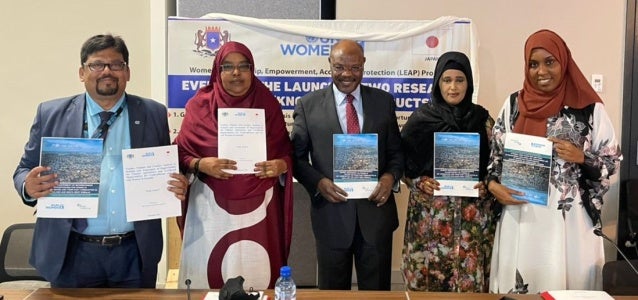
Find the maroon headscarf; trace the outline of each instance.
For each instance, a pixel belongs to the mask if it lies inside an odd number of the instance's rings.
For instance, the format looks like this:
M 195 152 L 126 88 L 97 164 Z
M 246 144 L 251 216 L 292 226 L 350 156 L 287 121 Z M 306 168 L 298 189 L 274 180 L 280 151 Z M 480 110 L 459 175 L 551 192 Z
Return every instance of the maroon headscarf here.
M 227 42 L 218 51 L 214 61 L 209 84 L 199 90 L 186 104 L 186 113 L 179 134 L 175 140 L 179 150 L 180 167 L 184 171 L 188 169 L 192 159 L 204 157 L 218 157 L 218 123 L 217 112 L 219 108 L 260 108 L 265 109 L 267 153 L 267 160 L 280 159 L 285 160 L 288 166 L 284 196 L 274 200 L 283 199 L 286 249 L 289 248 L 291 238 L 293 193 L 292 184 L 292 147 L 286 127 L 280 104 L 270 91 L 254 74 L 254 61 L 251 51 L 244 45 L 237 42 Z M 260 179 L 253 174 L 235 175 L 229 180 L 220 180 L 207 175 L 203 180 L 213 191 L 216 197 L 232 201 L 254 198 L 264 194 L 264 192 L 275 185 L 279 185 L 278 178 Z M 235 97 L 227 93 L 223 88 L 220 73 L 220 67 L 227 55 L 234 52 L 242 54 L 251 65 L 251 85 L 245 95 Z M 185 212 L 181 218 L 185 219 Z
M 593 89 L 572 58 L 571 53 L 563 39 L 552 31 L 544 29 L 533 33 L 526 41 L 524 53 L 525 58 L 524 67 L 525 79 L 523 89 L 519 94 L 518 101 L 520 115 L 515 123 L 514 132 L 546 137 L 547 118 L 558 114 L 563 106 L 581 109 L 593 103 L 603 101 Z M 553 55 L 561 66 L 562 80 L 557 88 L 553 91 L 548 93 L 535 89 L 532 83 L 532 79 L 529 74 L 529 63 L 532 51 L 537 48 L 542 48 Z

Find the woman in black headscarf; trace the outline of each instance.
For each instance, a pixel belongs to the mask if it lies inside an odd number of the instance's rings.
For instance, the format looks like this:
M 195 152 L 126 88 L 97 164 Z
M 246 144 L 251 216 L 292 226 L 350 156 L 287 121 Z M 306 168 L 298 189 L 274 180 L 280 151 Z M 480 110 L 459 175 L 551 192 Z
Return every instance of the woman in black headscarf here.
M 402 140 L 406 161 L 405 181 L 411 189 L 408 207 L 404 243 L 402 268 L 408 290 L 463 292 L 487 292 L 491 245 L 493 240 L 494 230 L 492 219 L 492 200 L 487 198 L 484 184 L 479 181 L 485 177 L 489 154 L 489 135 L 494 122 L 485 108 L 472 103 L 473 79 L 469 60 L 465 54 L 458 52 L 447 52 L 440 57 L 435 68 L 434 84 L 431 101 L 414 112 L 402 129 Z M 479 197 L 433 196 L 434 190 L 439 190 L 439 182 L 433 178 L 434 152 L 434 132 L 459 132 L 478 133 L 480 142 L 479 179 L 474 187 L 479 190 Z M 450 159 L 460 159 L 454 156 Z

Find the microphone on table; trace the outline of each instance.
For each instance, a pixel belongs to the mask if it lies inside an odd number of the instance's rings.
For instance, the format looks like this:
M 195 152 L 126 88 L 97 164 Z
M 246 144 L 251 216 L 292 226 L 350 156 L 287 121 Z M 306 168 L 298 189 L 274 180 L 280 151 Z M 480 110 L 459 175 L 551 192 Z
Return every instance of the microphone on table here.
M 598 228 L 597 228 L 593 230 L 594 234 L 603 238 L 612 244 L 617 250 L 628 264 L 636 275 L 638 275 L 638 271 L 633 265 L 631 262 L 616 244 L 615 242 L 614 242 L 602 232 L 602 229 Z
M 191 292 L 190 289 L 191 281 L 190 279 L 186 279 L 185 282 L 187 289 L 187 300 L 190 300 L 191 298 L 191 294 L 190 296 Z

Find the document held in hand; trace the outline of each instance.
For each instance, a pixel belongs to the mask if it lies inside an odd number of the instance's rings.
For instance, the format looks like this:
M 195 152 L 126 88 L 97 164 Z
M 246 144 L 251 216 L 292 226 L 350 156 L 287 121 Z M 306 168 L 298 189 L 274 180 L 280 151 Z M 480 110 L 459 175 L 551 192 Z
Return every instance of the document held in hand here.
M 254 169 L 256 163 L 266 161 L 267 159 L 265 120 L 265 109 L 239 108 L 220 108 L 218 111 L 218 157 L 233 160 L 237 162 L 237 170 L 223 170 L 229 173 L 238 174 L 252 174 L 257 173 Z
M 129 149 L 122 150 L 122 157 L 124 172 L 124 181 L 126 204 L 126 209 L 127 221 L 131 222 L 135 221 L 177 216 L 181 216 L 181 203 L 174 193 L 168 190 L 171 173 L 179 173 L 177 146 L 175 145 L 143 148 Z
M 433 195 L 472 197 L 478 197 L 478 190 L 473 187 L 480 181 L 479 176 L 480 154 L 480 135 L 476 133 L 444 132 L 434 132 L 434 177 L 439 183 L 440 190 L 435 190 Z
M 340 187 L 348 193 L 347 199 L 355 199 L 368 198 L 377 185 L 379 172 L 378 167 L 378 134 L 333 134 L 333 180 L 336 185 Z
M 46 197 L 38 198 L 36 216 L 50 218 L 97 218 L 99 200 L 98 199 L 99 194 L 100 174 L 102 159 L 103 143 L 102 139 L 52 137 L 43 137 L 41 141 L 40 166 L 51 167 L 50 172 L 41 172 L 43 176 L 54 172 L 58 176 L 55 180 L 59 180 L 59 185 L 54 188 L 53 192 Z
M 514 198 L 534 204 L 547 206 L 548 202 L 549 184 L 550 175 L 551 170 L 553 143 L 544 137 L 534 136 L 508 132 L 505 137 L 501 183 L 506 187 L 525 193 L 521 196 L 513 195 Z

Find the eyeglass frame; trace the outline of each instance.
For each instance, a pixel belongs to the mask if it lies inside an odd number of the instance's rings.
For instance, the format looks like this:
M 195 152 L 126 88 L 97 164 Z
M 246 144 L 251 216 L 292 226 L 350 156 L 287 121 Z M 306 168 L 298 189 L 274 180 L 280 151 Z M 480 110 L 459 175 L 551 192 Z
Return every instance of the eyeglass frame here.
M 236 70 L 243 73 L 243 72 L 247 72 L 251 71 L 252 64 L 248 63 L 241 63 L 237 65 L 227 64 L 223 64 L 219 65 L 220 73 L 232 73 Z
M 105 70 L 107 66 L 108 67 L 110 71 L 121 71 L 125 70 L 127 66 L 127 62 L 108 63 L 98 62 L 86 63 L 86 62 L 82 65 L 86 67 L 91 71 L 94 72 L 101 72 Z M 102 68 L 95 69 L 99 64 Z M 119 67 L 113 68 L 113 66 L 119 66 L 117 65 L 121 66 L 121 68 Z
M 364 66 L 362 65 L 357 65 L 348 67 L 341 65 L 332 65 L 331 63 L 331 69 L 336 73 L 342 73 L 346 71 L 346 70 L 351 72 L 352 73 L 359 73 L 363 72 L 364 68 Z

